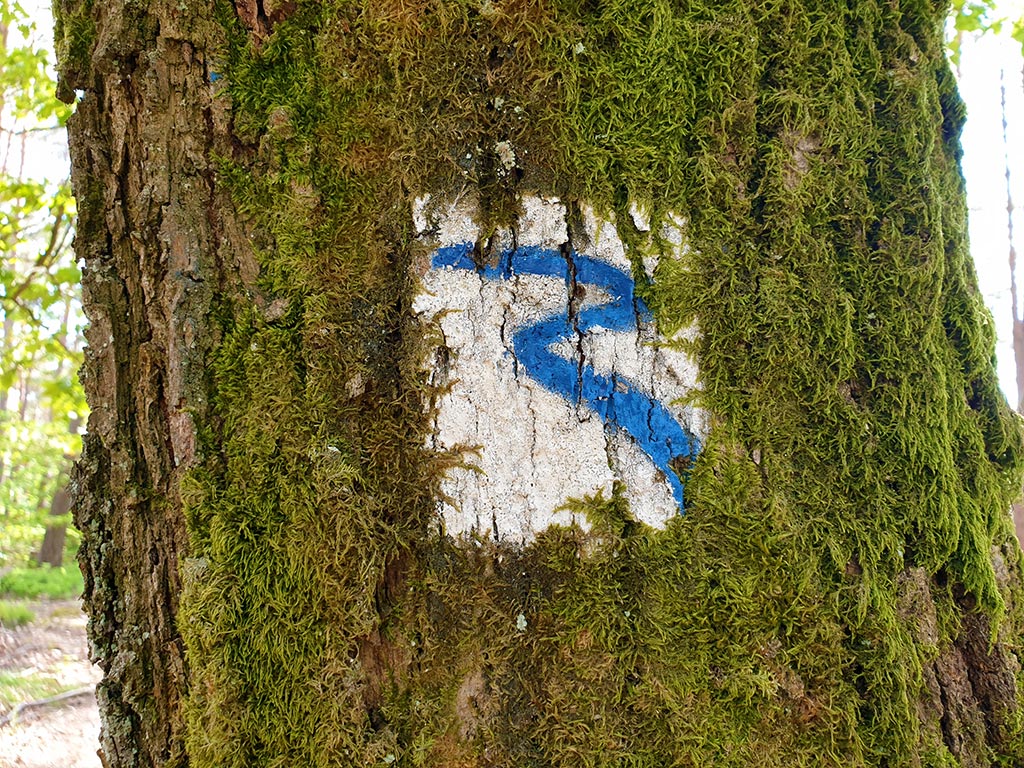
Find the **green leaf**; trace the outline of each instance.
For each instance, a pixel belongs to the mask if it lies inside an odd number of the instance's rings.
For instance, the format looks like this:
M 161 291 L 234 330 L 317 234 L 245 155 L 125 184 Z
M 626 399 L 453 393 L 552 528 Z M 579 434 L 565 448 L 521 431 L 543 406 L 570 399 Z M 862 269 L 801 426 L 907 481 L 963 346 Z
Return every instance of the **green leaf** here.
M 79 284 L 81 280 L 81 272 L 77 265 L 71 264 L 60 268 L 54 271 L 52 275 L 52 283 L 59 286 L 73 286 Z
M 1022 46 L 1021 52 L 1024 57 L 1024 15 L 1022 17 L 1013 22 L 1011 34 L 1012 38 Z

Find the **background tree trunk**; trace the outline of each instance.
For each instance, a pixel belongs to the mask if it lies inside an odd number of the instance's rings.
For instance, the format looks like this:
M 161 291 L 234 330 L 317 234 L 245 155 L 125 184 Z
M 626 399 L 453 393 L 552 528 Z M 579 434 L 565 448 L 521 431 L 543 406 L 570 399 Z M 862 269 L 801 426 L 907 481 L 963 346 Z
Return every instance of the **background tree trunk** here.
M 53 525 L 48 525 L 36 559 L 38 563 L 59 567 L 63 564 L 63 560 L 67 523 L 63 522 Z M 54 494 L 50 504 L 49 515 L 56 517 L 63 517 L 69 513 L 71 505 L 71 497 L 67 487 L 63 484 Z
M 958 140 L 963 114 L 942 49 L 943 8 L 926 3 L 785 4 L 713 3 L 426 2 L 185 4 L 61 0 L 57 28 L 64 97 L 81 92 L 71 131 L 89 345 L 84 374 L 93 414 L 74 486 L 93 653 L 106 671 L 100 692 L 107 766 L 396 765 L 990 765 L 1024 760 L 1019 702 L 1020 561 L 1008 509 L 1020 483 L 1021 433 L 994 380 L 992 345 L 967 254 Z M 501 468 L 523 452 L 536 483 Z M 606 361 L 602 332 L 629 333 Z M 511 394 L 485 406 L 490 376 Z
M 52 496 L 49 506 L 49 517 L 62 519 L 46 526 L 43 540 L 36 557 L 38 563 L 59 567 L 63 565 L 63 560 L 68 522 L 67 517 L 71 510 L 71 494 L 67 479 L 67 468 L 62 468 L 59 477 L 60 484 Z M 78 435 L 81 425 L 81 419 L 75 416 L 68 422 L 68 433 Z M 77 457 L 65 454 L 68 469 Z

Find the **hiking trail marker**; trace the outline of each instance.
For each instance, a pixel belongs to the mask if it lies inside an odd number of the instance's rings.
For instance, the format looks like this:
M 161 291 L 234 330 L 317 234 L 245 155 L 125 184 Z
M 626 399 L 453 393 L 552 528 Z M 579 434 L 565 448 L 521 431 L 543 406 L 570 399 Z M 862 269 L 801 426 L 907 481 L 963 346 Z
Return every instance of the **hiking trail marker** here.
M 570 524 L 575 516 L 563 508 L 567 499 L 603 492 L 608 497 L 616 480 L 622 481 L 634 518 L 658 527 L 683 510 L 685 469 L 697 455 L 706 426 L 700 410 L 678 404 L 697 384 L 697 368 L 689 356 L 667 345 L 656 333 L 650 311 L 635 294 L 631 265 L 613 226 L 584 209 L 584 243 L 570 243 L 565 207 L 555 198 L 528 197 L 515 233 L 506 233 L 482 267 L 473 257 L 477 235 L 472 202 L 439 205 L 427 198 L 418 199 L 414 215 L 419 236 L 437 245 L 426 268 L 414 309 L 425 320 L 435 322 L 443 337 L 431 361 L 436 382 L 449 387 L 438 404 L 432 439 L 433 448 L 463 450 L 467 466 L 450 470 L 442 489 L 452 501 L 441 505 L 445 531 L 453 535 L 475 532 L 499 540 L 525 543 L 550 524 Z M 683 250 L 681 227 L 672 240 Z M 645 226 L 641 215 L 633 214 L 637 226 Z

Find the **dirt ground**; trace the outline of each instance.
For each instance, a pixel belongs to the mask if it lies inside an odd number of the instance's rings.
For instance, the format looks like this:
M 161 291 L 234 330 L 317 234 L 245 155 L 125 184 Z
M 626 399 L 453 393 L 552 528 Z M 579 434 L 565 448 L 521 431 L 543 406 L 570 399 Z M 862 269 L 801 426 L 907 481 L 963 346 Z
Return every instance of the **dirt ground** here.
M 0 673 L 54 677 L 65 691 L 93 687 L 100 678 L 100 671 L 88 661 L 85 628 L 86 619 L 77 600 L 35 602 L 29 606 L 37 617 L 32 623 L 16 629 L 0 628 Z M 94 695 L 88 693 L 51 705 L 25 709 L 16 720 L 0 729 L 0 768 L 100 768 L 101 763 L 97 755 L 100 723 Z M 0 719 L 7 713 L 0 708 Z

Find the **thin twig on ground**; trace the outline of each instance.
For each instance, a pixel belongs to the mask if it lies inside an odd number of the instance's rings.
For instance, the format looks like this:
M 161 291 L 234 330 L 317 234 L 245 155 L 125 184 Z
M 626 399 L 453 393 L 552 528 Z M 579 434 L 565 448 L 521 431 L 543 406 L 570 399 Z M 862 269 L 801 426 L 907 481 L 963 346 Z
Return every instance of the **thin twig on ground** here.
M 0 718 L 0 729 L 15 722 L 24 710 L 51 705 L 89 694 L 95 693 L 95 686 L 85 687 L 65 692 L 48 698 L 21 703 L 16 706 L 6 715 Z

